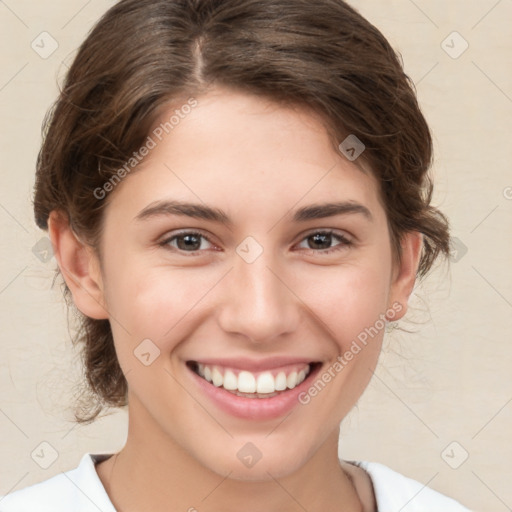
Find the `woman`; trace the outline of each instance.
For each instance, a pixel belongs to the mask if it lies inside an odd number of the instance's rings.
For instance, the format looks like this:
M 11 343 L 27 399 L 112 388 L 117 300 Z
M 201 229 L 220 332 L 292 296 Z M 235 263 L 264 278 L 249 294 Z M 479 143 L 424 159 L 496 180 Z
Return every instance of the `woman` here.
M 85 371 L 91 394 L 90 408 L 76 420 L 92 422 L 104 406 L 129 406 L 129 431 L 125 447 L 117 454 L 85 454 L 78 468 L 2 498 L 2 512 L 36 507 L 40 510 L 195 511 L 266 510 L 399 511 L 467 511 L 457 502 L 376 463 L 338 460 L 339 425 L 363 393 L 377 363 L 387 321 L 402 319 L 416 279 L 425 276 L 438 256 L 450 253 L 447 219 L 430 204 L 432 185 L 427 174 L 432 155 L 430 132 L 399 60 L 381 33 L 341 0 L 122 0 L 108 11 L 81 46 L 50 117 L 38 164 L 34 205 L 37 224 L 48 231 L 68 295 L 84 318 L 78 340 L 83 343 Z

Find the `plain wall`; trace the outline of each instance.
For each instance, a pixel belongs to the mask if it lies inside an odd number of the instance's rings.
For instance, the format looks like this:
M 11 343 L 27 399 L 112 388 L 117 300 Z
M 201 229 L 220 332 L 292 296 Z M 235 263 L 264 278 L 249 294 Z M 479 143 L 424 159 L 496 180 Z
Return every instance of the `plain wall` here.
M 388 335 L 377 370 L 365 394 L 341 427 L 340 455 L 346 459 L 378 461 L 455 498 L 474 510 L 500 512 L 512 509 L 511 469 L 512 451 L 512 340 L 512 173 L 511 169 L 512 97 L 512 2 L 491 0 L 351 0 L 352 4 L 382 31 L 403 57 L 406 71 L 416 85 L 419 100 L 435 138 L 435 202 L 449 218 L 456 241 L 450 264 L 441 265 L 415 292 L 411 301 L 413 309 L 400 325 L 413 333 L 395 331 Z M 110 453 L 122 448 L 127 431 L 127 411 L 119 411 L 85 428 L 72 423 L 72 390 L 80 374 L 80 360 L 72 347 L 66 321 L 66 310 L 58 284 L 51 288 L 56 260 L 44 261 L 44 233 L 35 227 L 31 203 L 36 155 L 41 141 L 40 128 L 45 113 L 57 95 L 57 77 L 62 77 L 76 49 L 94 22 L 115 2 L 104 0 L 12 0 L 0 3 L 1 48 L 0 89 L 0 225 L 0 329 L 1 343 L 0 376 L 0 496 L 75 467 L 85 452 Z M 54 447 L 57 458 L 46 470 L 36 462 L 43 441 Z M 50 56 L 51 40 L 41 32 L 49 32 L 59 46 Z

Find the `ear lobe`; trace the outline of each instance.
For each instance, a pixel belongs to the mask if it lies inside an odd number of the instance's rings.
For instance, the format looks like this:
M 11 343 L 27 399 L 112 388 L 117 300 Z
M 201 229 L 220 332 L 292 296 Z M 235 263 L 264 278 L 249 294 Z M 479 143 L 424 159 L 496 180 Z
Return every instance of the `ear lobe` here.
M 96 319 L 105 319 L 109 317 L 105 304 L 102 279 L 98 258 L 91 247 L 84 244 L 78 239 L 71 228 L 66 214 L 55 210 L 50 213 L 48 224 L 48 233 L 53 246 L 53 250 L 61 272 L 70 291 L 75 305 L 84 315 Z
M 403 237 L 401 242 L 402 252 L 402 258 L 400 266 L 396 269 L 394 269 L 390 293 L 390 302 L 389 307 L 395 303 L 399 303 L 402 307 L 392 319 L 397 320 L 401 318 L 406 314 L 408 307 L 408 300 L 413 290 L 416 280 L 416 276 L 423 245 L 423 236 L 420 232 L 414 231 L 406 233 Z

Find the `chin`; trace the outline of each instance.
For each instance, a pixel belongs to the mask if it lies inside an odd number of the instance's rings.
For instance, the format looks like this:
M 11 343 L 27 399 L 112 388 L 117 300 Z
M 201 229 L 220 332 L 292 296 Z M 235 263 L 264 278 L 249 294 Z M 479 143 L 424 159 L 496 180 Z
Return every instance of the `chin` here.
M 207 461 L 203 456 L 199 462 L 205 467 L 223 477 L 229 475 L 230 479 L 242 481 L 270 481 L 276 478 L 282 478 L 297 472 L 306 462 L 309 456 L 304 450 L 304 446 L 288 445 L 285 450 L 282 446 L 270 446 L 267 442 L 267 447 L 260 450 L 251 442 L 235 441 L 236 449 L 220 449 L 218 453 L 210 451 Z

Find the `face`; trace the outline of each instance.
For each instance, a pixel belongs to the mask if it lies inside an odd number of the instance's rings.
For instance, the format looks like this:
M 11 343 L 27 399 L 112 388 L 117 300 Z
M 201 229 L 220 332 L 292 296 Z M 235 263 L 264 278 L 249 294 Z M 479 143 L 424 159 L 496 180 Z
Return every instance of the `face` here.
M 282 107 L 262 99 L 218 88 L 197 99 L 198 104 L 157 144 L 136 171 L 124 179 L 111 194 L 104 218 L 100 288 L 112 327 L 118 359 L 128 382 L 130 419 L 135 430 L 161 442 L 180 447 L 201 465 L 217 473 L 241 479 L 265 479 L 289 474 L 304 465 L 331 437 L 368 384 L 377 361 L 384 331 L 384 315 L 397 319 L 405 312 L 406 297 L 394 273 L 389 233 L 375 178 L 361 170 L 333 148 L 321 121 L 306 111 Z M 155 126 L 172 116 L 173 107 Z M 196 203 L 197 207 L 182 207 L 178 203 Z M 336 202 L 340 207 L 323 208 Z

